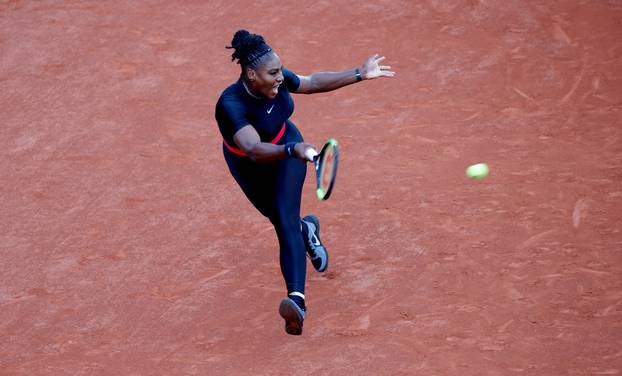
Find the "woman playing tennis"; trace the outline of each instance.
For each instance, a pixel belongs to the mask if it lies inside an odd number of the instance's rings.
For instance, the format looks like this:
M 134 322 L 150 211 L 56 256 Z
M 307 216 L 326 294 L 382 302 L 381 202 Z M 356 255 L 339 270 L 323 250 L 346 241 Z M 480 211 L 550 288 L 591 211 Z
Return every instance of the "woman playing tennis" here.
M 280 265 L 287 289 L 287 297 L 280 302 L 279 312 L 285 321 L 286 333 L 300 336 L 306 314 L 305 297 L 306 259 L 307 253 L 316 271 L 323 272 L 327 268 L 328 254 L 319 237 L 319 219 L 312 215 L 300 218 L 301 198 L 308 160 L 305 156 L 306 149 L 315 147 L 305 142 L 298 129 L 290 119 L 295 107 L 291 93 L 308 94 L 331 91 L 363 80 L 393 76 L 389 66 L 378 65 L 385 57 L 371 56 L 361 67 L 347 71 L 315 73 L 309 76 L 300 76 L 284 68 L 280 58 L 266 43 L 262 36 L 240 30 L 235 33 L 230 48 L 234 49 L 231 60 L 236 60 L 241 67 L 241 75 L 237 81 L 223 91 L 216 105 L 215 115 L 223 140 L 223 149 L 225 160 L 232 175 L 252 204 L 273 224 L 280 245 Z

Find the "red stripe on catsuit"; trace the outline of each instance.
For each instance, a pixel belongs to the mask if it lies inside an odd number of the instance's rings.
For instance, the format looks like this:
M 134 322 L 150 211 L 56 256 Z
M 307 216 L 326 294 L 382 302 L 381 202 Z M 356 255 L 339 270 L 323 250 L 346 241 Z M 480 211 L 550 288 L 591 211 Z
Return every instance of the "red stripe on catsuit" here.
M 226 148 L 231 152 L 237 155 L 242 156 L 247 156 L 247 155 L 243 150 L 230 146 L 224 139 L 223 142 Z M 286 123 L 284 122 L 281 129 L 274 139 L 269 143 L 273 144 L 276 144 L 283 136 L 286 130 Z

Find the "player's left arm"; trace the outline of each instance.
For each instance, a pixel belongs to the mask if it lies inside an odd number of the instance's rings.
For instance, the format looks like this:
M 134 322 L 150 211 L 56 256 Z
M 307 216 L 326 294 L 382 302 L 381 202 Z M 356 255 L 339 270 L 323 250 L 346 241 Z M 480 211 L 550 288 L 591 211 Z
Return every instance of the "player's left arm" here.
M 332 91 L 359 81 L 373 79 L 381 77 L 393 77 L 396 73 L 390 70 L 392 67 L 380 64 L 386 57 L 375 54 L 367 59 L 360 67 L 350 70 L 338 72 L 322 72 L 314 73 L 309 76 L 298 76 L 301 82 L 295 93 L 310 94 Z

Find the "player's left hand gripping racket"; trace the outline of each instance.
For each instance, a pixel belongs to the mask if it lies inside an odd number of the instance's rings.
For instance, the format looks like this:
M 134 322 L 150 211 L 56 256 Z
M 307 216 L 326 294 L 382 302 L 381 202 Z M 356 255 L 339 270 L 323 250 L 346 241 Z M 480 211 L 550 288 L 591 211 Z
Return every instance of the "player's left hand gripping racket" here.
M 305 151 L 305 155 L 309 161 L 313 161 L 316 171 L 316 181 L 317 185 L 316 194 L 319 200 L 326 200 L 330 197 L 335 181 L 337 172 L 339 155 L 338 144 L 335 139 L 329 139 L 325 144 L 319 154 L 314 149 L 310 148 Z

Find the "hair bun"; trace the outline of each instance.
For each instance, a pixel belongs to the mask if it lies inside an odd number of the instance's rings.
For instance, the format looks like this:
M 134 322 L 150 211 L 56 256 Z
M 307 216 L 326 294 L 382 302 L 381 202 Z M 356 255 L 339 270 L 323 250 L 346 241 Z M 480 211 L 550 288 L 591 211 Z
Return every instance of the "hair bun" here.
M 241 29 L 235 33 L 231 43 L 231 47 L 235 49 L 239 49 L 244 43 L 244 40 L 248 38 L 251 34 L 247 30 Z
M 226 47 L 235 50 L 231 57 L 233 61 L 237 59 L 239 64 L 248 62 L 249 56 L 257 58 L 257 55 L 265 53 L 270 48 L 266 44 L 264 39 L 261 35 L 253 34 L 246 30 L 240 29 L 235 33 L 230 46 Z

